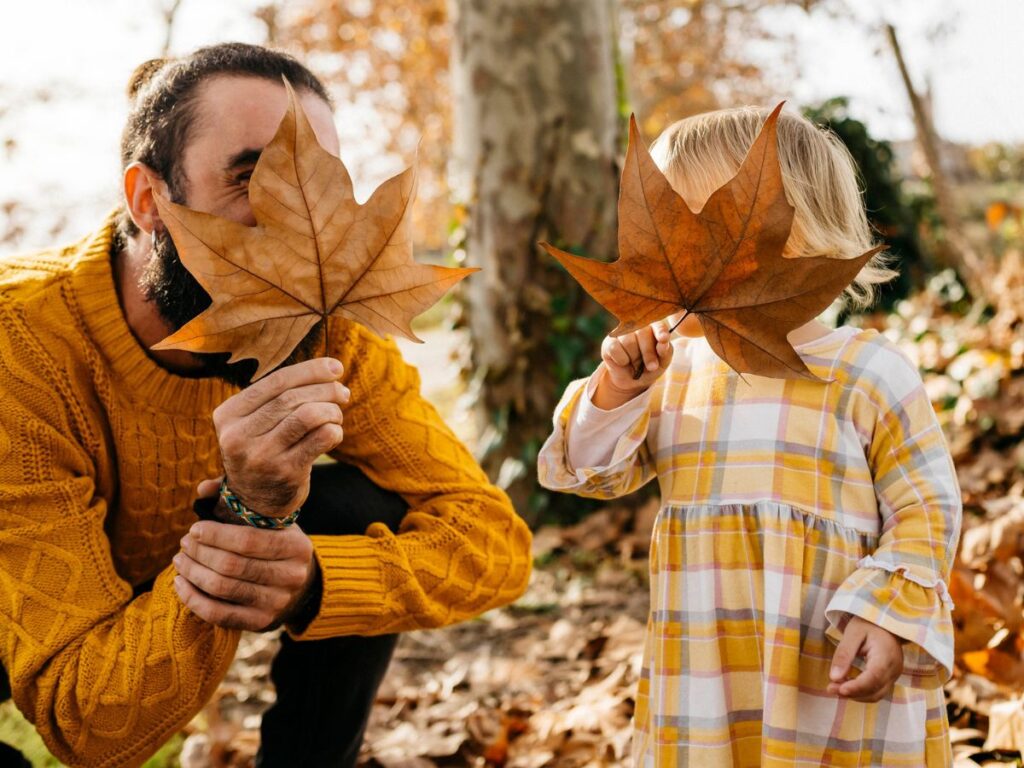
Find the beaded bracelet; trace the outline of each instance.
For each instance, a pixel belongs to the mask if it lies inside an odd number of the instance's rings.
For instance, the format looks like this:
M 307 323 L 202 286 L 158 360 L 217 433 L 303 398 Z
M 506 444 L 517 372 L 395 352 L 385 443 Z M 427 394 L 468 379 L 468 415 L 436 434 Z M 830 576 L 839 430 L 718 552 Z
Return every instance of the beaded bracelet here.
M 220 498 L 228 509 L 247 525 L 264 529 L 282 529 L 288 527 L 297 521 L 300 509 L 282 518 L 276 518 L 263 515 L 248 508 L 229 488 L 225 478 L 221 483 L 219 491 Z

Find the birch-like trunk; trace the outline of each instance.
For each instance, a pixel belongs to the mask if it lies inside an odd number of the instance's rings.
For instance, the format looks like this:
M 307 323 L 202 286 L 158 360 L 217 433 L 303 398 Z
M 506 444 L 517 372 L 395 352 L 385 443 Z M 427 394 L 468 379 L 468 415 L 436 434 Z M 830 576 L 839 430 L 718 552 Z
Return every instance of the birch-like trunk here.
M 940 159 L 938 139 L 929 114 L 910 77 L 895 28 L 890 24 L 886 24 L 886 33 L 904 84 L 912 110 L 918 142 L 923 152 L 931 174 L 931 184 L 938 214 L 943 226 L 943 235 L 954 266 L 975 300 L 984 300 L 994 305 L 998 303 L 998 296 L 993 296 L 986 283 L 993 270 L 993 266 L 973 245 L 964 234 L 963 222 L 957 211 L 952 188 L 948 181 Z
M 615 210 L 618 180 L 616 158 L 618 137 L 615 0 L 453 0 L 454 39 L 452 69 L 455 95 L 455 159 L 452 177 L 456 198 L 467 206 L 466 262 L 484 269 L 464 284 L 472 342 L 472 375 L 479 386 L 478 404 L 483 427 L 482 458 L 486 468 L 511 495 L 520 512 L 532 519 L 528 503 L 535 486 L 535 454 L 550 429 L 551 412 L 561 393 L 555 363 L 557 344 L 575 343 L 564 335 L 565 316 L 594 311 L 593 305 L 536 242 L 542 240 L 604 260 L 614 258 Z

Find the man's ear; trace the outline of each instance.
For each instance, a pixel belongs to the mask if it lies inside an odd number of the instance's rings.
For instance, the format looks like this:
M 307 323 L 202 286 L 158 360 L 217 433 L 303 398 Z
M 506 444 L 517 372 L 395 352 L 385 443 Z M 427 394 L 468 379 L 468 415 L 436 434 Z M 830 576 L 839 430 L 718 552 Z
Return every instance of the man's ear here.
M 169 199 L 169 191 L 166 183 L 148 166 L 140 162 L 134 162 L 125 169 L 123 176 L 123 188 L 125 201 L 130 217 L 139 229 L 148 234 L 159 228 L 163 228 L 154 198 L 154 191 Z

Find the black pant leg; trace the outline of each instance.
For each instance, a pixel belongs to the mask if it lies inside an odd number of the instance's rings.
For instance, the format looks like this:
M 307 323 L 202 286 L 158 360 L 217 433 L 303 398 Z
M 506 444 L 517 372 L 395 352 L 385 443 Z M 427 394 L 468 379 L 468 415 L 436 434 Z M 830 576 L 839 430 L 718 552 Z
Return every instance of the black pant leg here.
M 261 768 L 354 767 L 375 695 L 389 663 L 398 636 L 388 635 L 372 637 L 349 636 L 316 641 L 297 642 L 283 635 L 281 648 L 271 666 L 271 679 L 278 695 L 275 704 L 264 714 L 261 727 L 261 750 L 256 764 Z M 314 465 L 309 497 L 297 522 L 307 534 L 336 535 L 362 534 L 372 522 L 383 522 L 396 531 L 408 507 L 399 495 L 380 489 L 359 470 L 346 464 Z
M 0 765 L 4 768 L 33 768 L 32 763 L 20 752 L 16 749 L 4 743 L 0 743 Z

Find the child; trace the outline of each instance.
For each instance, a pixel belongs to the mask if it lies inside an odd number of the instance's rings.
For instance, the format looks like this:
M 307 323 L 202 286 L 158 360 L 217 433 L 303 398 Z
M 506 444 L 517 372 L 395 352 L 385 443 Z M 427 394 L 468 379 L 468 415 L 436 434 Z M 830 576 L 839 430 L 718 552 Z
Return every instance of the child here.
M 637 766 L 944 766 L 952 764 L 942 686 L 953 663 L 952 606 L 945 584 L 959 537 L 961 506 L 955 472 L 944 439 L 915 367 L 877 332 L 807 323 L 788 337 L 819 382 L 739 376 L 712 353 L 694 317 L 685 318 L 673 340 L 668 332 L 679 316 L 602 344 L 602 363 L 590 378 L 570 384 L 556 411 L 553 430 L 539 457 L 540 482 L 547 488 L 601 498 L 626 495 L 657 475 L 662 499 L 650 554 L 651 605 L 635 720 L 634 754 Z M 855 257 L 873 246 L 851 158 L 836 137 L 785 111 L 777 127 L 784 184 L 796 216 L 785 256 Z M 768 113 L 739 108 L 699 116 L 674 124 L 658 140 L 651 153 L 674 187 L 694 210 L 735 173 Z M 846 293 L 862 306 L 892 273 L 876 260 L 865 267 Z M 634 381 L 632 362 L 641 360 L 646 372 Z

